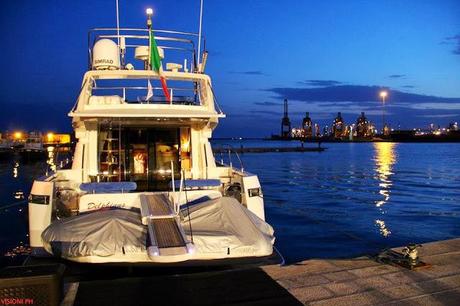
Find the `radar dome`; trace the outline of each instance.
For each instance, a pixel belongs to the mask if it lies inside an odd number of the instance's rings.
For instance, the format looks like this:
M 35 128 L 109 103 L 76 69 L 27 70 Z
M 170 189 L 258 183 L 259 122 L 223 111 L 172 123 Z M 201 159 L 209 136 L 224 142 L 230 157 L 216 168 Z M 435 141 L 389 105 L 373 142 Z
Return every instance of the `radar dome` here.
M 93 70 L 107 70 L 107 69 L 111 70 L 120 69 L 120 61 L 118 48 L 117 44 L 113 41 L 109 39 L 100 39 L 94 44 L 92 58 L 93 56 L 92 65 Z

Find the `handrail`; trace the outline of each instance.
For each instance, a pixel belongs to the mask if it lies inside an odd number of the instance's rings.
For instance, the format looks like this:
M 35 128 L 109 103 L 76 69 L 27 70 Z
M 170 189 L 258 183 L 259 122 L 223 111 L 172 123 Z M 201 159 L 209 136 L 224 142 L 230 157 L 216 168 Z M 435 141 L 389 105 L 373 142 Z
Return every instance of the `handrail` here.
M 85 88 L 86 84 L 88 80 L 89 79 L 85 79 L 82 85 L 76 100 L 74 106 L 72 107 L 71 112 L 74 112 L 78 106 L 78 104 L 79 100 L 84 88 Z
M 144 86 L 135 86 L 131 87 L 125 86 L 112 86 L 108 87 L 96 87 L 92 90 L 98 90 L 102 91 L 107 90 L 114 90 L 112 91 L 120 90 L 122 95 L 123 101 L 129 104 L 136 103 L 147 103 L 151 102 L 155 104 L 155 102 L 167 102 L 171 104 L 177 104 L 197 106 L 202 106 L 201 102 L 196 100 L 196 97 L 192 95 L 187 95 L 187 92 L 193 93 L 193 88 L 180 88 L 170 87 L 171 97 L 171 101 L 164 100 L 165 96 L 156 96 L 151 99 L 143 101 L 139 100 L 140 96 L 137 96 L 137 100 L 130 100 L 126 98 L 128 92 L 132 94 L 142 90 L 148 90 L 148 87 Z M 163 87 L 152 87 L 153 90 L 161 90 Z M 174 94 L 175 90 L 179 92 L 179 96 Z M 113 93 L 116 94 L 116 92 Z
M 212 85 L 208 81 L 208 85 L 211 90 L 213 97 L 213 101 L 218 110 L 220 114 L 223 114 L 223 112 L 217 100 L 217 98 L 214 92 Z
M 92 54 L 92 48 L 95 42 L 100 38 L 132 39 L 130 40 L 137 39 L 148 40 L 149 36 L 147 35 L 149 30 L 145 28 L 93 28 L 88 31 L 88 66 L 91 70 Z M 196 47 L 195 49 L 196 42 L 199 38 L 199 35 L 195 33 L 169 30 L 162 30 L 154 30 L 156 40 L 160 42 L 166 42 L 189 45 L 191 47 L 183 47 L 163 45 L 158 45 L 159 48 L 181 51 L 190 52 L 194 71 L 197 71 Z M 134 48 L 143 45 L 139 44 L 134 44 L 124 43 L 124 48 Z M 203 45 L 205 46 L 205 37 L 202 36 Z M 158 36 L 156 34 L 164 34 Z M 122 60 L 124 58 L 121 53 Z M 137 36 L 135 32 L 139 33 Z
M 94 87 L 91 89 L 96 90 L 111 90 L 118 89 L 123 90 L 121 89 L 143 90 L 148 89 L 148 87 L 146 86 L 131 86 L 133 87 L 127 86 L 109 86 L 107 87 Z M 169 87 L 167 88 L 179 91 L 193 91 L 193 88 L 175 87 Z M 152 89 L 162 89 L 162 87 L 152 87 Z
M 153 31 L 160 33 L 172 34 L 185 35 L 194 36 L 198 37 L 198 35 L 197 33 L 189 32 L 178 31 L 166 30 L 156 29 Z M 148 32 L 148 29 L 142 28 L 143 29 L 137 28 L 121 28 L 118 30 L 123 31 L 143 31 Z M 93 28 L 88 31 L 90 32 L 101 31 L 116 30 L 116 28 Z
M 244 172 L 244 166 L 242 161 L 238 153 L 231 145 L 227 144 L 223 144 L 222 146 L 221 144 L 222 149 L 220 155 L 221 153 L 221 164 L 225 165 L 223 158 L 223 154 L 222 153 L 225 149 L 226 146 L 227 148 L 228 160 L 230 169 L 233 169 L 233 166 L 232 155 L 235 155 L 237 158 L 240 164 L 240 169 L 236 169 L 242 172 Z

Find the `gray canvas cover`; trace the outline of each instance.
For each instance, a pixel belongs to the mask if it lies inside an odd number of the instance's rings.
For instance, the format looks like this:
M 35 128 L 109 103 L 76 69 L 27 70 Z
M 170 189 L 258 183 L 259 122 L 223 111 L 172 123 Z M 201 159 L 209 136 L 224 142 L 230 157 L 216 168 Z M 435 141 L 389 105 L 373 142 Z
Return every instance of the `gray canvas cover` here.
M 244 207 L 239 202 L 233 198 L 224 197 L 207 201 L 182 210 L 182 226 L 189 239 L 193 236 L 193 240 L 196 250 L 196 258 L 207 259 L 227 257 L 232 255 L 238 257 L 271 255 L 274 241 L 273 228 Z M 147 226 L 142 225 L 140 212 L 121 209 L 116 210 L 98 211 L 55 221 L 43 232 L 42 239 L 46 250 L 54 255 L 69 259 L 77 257 L 92 256 L 106 257 L 128 253 L 146 253 Z
M 100 256 L 104 257 L 127 252 L 140 252 L 145 251 L 147 228 L 142 225 L 139 213 L 133 211 L 117 209 L 113 210 L 99 211 L 82 215 L 75 216 L 56 221 L 49 225 L 42 234 L 42 238 L 45 248 L 49 253 L 66 258 L 85 256 Z

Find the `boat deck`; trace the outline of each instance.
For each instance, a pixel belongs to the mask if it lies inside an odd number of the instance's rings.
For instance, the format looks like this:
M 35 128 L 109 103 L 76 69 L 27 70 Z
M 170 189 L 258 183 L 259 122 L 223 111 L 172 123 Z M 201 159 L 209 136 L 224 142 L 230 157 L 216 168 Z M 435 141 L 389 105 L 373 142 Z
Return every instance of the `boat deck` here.
M 359 305 L 393 304 L 426 305 L 457 305 L 460 300 L 460 238 L 424 244 L 420 251 L 421 259 L 432 266 L 415 271 L 395 266 L 378 263 L 372 259 L 365 257 L 349 259 L 316 259 L 285 266 L 274 265 L 233 269 L 210 269 L 205 267 L 197 270 L 184 270 L 180 273 L 168 273 L 156 275 L 115 277 L 111 279 L 83 280 L 67 283 L 67 295 L 63 305 L 86 305 L 90 304 L 105 305 L 148 305 L 154 303 L 160 305 L 166 304 L 211 305 L 239 304 L 254 305 Z

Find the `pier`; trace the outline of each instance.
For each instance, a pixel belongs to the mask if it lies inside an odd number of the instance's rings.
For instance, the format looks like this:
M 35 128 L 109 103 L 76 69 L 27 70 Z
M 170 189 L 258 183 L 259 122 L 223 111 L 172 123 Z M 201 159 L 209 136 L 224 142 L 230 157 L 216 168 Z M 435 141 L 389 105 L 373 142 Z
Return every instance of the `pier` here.
M 144 268 L 142 274 L 127 273 L 121 268 L 112 268 L 112 272 L 97 279 L 79 276 L 67 276 L 65 285 L 66 293 L 62 305 L 124 305 L 128 304 L 141 305 L 159 304 L 218 305 L 228 304 L 245 305 L 374 305 L 378 304 L 393 305 L 405 304 L 442 305 L 457 305 L 460 298 L 460 238 L 424 244 L 420 251 L 420 258 L 429 266 L 416 270 L 410 270 L 402 267 L 379 263 L 371 257 L 362 257 L 347 259 L 312 259 L 284 266 L 272 265 L 257 267 L 241 267 L 234 269 L 204 267 L 191 270 L 178 270 L 173 273 L 166 273 L 164 269 L 155 270 Z M 393 249 L 400 252 L 401 248 Z
M 319 145 L 316 147 L 245 147 L 241 146 L 241 147 L 232 148 L 231 151 L 241 154 L 242 153 L 265 153 L 276 152 L 280 153 L 289 152 L 322 152 L 327 150 Z M 219 154 L 228 153 L 229 149 L 225 148 L 213 148 L 213 153 Z

